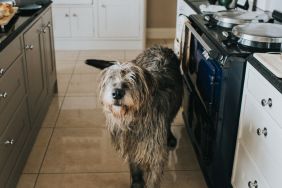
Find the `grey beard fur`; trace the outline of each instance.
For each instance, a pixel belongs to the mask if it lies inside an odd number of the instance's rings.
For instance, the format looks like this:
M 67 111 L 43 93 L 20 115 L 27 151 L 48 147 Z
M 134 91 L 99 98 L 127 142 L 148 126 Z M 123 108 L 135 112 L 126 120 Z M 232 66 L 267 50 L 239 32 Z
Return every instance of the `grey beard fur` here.
M 120 152 L 123 158 L 129 162 L 137 163 L 144 173 L 145 186 L 148 188 L 154 188 L 159 187 L 165 164 L 167 163 L 169 151 L 167 145 L 168 132 L 170 129 L 171 124 L 179 109 L 181 104 L 183 91 L 182 84 L 182 79 L 179 68 L 179 63 L 172 50 L 158 46 L 148 49 L 137 57 L 133 62 L 134 66 L 138 66 L 142 70 L 135 70 L 134 73 L 140 80 L 133 84 L 138 84 L 138 91 L 133 93 L 133 89 L 129 91 L 133 97 L 137 105 L 129 109 L 124 115 L 117 117 L 105 106 L 104 110 L 107 122 L 107 126 L 111 135 L 112 142 L 116 150 Z M 111 83 L 110 77 L 114 75 L 110 67 L 103 71 L 100 84 L 100 98 L 102 99 L 106 85 Z M 129 70 L 125 70 L 130 72 L 131 68 L 129 64 Z

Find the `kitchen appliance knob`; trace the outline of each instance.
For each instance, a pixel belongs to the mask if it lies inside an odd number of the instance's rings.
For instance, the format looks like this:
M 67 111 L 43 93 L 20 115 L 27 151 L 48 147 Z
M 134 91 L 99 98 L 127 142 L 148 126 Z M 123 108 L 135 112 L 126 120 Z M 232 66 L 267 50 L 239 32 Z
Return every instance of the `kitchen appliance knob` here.
M 9 140 L 8 140 L 3 143 L 6 145 L 13 145 L 15 142 L 15 140 L 13 139 Z
M 0 77 L 3 76 L 5 71 L 4 68 L 1 68 L 0 71 Z
M 267 105 L 267 103 L 266 99 L 262 99 L 261 102 L 261 104 L 263 107 Z
M 248 187 L 251 188 L 258 188 L 258 184 L 256 180 L 254 182 L 250 181 L 248 183 Z
M 204 15 L 204 20 L 209 22 L 210 20 L 210 16 L 206 15 L 205 17 Z
M 229 33 L 225 31 L 223 31 L 222 34 L 225 38 L 228 38 L 229 37 Z
M 8 97 L 8 96 L 7 92 L 3 92 L 5 93 L 0 93 L 0 98 L 3 98 L 4 99 Z

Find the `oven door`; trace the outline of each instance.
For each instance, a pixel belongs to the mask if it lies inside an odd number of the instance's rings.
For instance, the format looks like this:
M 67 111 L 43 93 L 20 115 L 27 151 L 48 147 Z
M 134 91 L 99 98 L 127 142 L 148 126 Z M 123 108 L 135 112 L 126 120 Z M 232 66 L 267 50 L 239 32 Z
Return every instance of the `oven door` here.
M 186 22 L 184 50 L 181 62 L 181 68 L 183 73 L 185 85 L 185 93 L 183 106 L 184 108 L 184 118 L 190 135 L 200 157 L 205 163 L 210 163 L 212 159 L 214 148 L 215 135 L 216 129 L 215 125 L 218 120 L 218 116 L 222 75 L 222 69 L 220 64 L 216 59 L 219 55 L 215 48 L 203 34 L 199 34 L 192 26 L 189 22 Z

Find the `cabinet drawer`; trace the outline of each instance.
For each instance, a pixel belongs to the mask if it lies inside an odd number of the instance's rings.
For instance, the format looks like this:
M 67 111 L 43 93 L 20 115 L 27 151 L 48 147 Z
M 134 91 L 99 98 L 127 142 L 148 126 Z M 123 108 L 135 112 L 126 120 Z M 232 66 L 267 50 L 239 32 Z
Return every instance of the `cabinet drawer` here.
M 281 111 L 282 101 L 282 97 L 281 93 L 272 86 L 258 71 L 249 64 L 248 63 L 247 70 L 248 72 L 247 89 L 260 104 L 262 108 L 264 108 L 266 112 L 270 114 L 279 125 L 282 129 L 282 120 Z M 261 104 L 263 99 L 267 102 L 271 99 L 271 107 L 267 104 L 264 106 Z
M 236 155 L 237 155 L 234 167 L 235 168 L 232 180 L 233 187 L 236 188 L 243 188 L 254 187 L 256 186 L 251 186 L 251 184 L 257 184 L 257 188 L 269 188 L 269 187 L 261 175 L 258 171 L 257 168 L 248 154 L 240 143 L 237 143 L 237 151 Z
M 2 96 L 0 99 L 0 135 L 2 134 L 9 120 L 14 113 L 16 109 L 19 105 L 26 93 L 24 71 L 24 67 L 23 58 L 19 58 L 7 71 L 4 76 L 0 79 L 0 94 L 1 92 Z
M 278 126 L 276 122 L 272 120 L 268 113 L 265 112 L 257 101 L 252 98 L 254 97 L 247 92 L 245 96 L 245 101 L 244 105 L 243 116 L 240 126 L 239 141 L 243 143 L 246 149 L 251 156 L 254 160 L 260 170 L 271 187 L 279 187 L 281 179 L 280 174 L 279 176 L 282 166 L 282 150 L 281 146 L 282 140 L 282 129 Z
M 27 109 L 27 104 L 25 100 L 24 101 L 15 112 L 15 113 L 10 122 L 8 123 L 7 128 L 4 133 L 0 138 L 0 187 L 4 187 L 4 184 L 9 176 L 10 173 L 16 163 L 19 154 L 25 142 L 26 138 L 29 128 L 29 120 L 27 114 L 28 114 Z
M 0 70 L 2 69 L 3 73 L 1 74 L 0 72 L 0 78 L 2 74 L 4 75 L 8 68 L 14 61 L 22 52 L 22 47 L 20 38 L 16 38 L 0 53 Z

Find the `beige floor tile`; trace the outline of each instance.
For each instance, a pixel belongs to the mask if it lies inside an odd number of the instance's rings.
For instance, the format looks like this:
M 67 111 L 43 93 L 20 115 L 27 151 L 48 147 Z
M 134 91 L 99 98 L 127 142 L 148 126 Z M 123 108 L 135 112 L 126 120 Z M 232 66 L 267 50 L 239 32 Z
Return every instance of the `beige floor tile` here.
M 56 62 L 65 61 L 73 61 L 77 60 L 79 53 L 78 49 L 77 51 L 63 51 L 59 50 L 55 52 L 56 56 Z
M 173 133 L 177 139 L 178 143 L 177 147 L 174 150 L 169 152 L 169 158 L 166 170 L 198 170 L 200 169 L 199 165 L 197 161 L 196 155 L 194 151 L 191 143 L 188 137 L 188 135 L 184 126 L 173 126 L 172 129 Z
M 44 122 L 46 124 L 55 124 L 61 107 L 64 98 L 62 97 L 55 96 L 52 101 L 50 106 L 49 107 L 48 111 L 45 117 Z
M 105 117 L 103 111 L 100 109 L 95 109 L 91 110 L 63 110 L 61 111 L 57 122 L 56 127 L 75 128 L 93 128 L 98 127 L 105 128 Z
M 75 67 L 74 74 L 91 74 L 99 76 L 101 72 L 101 70 L 94 67 L 90 66 L 86 64 L 85 65 L 85 61 L 78 61 Z
M 166 39 L 165 42 L 166 43 L 165 46 L 172 49 L 174 48 L 174 39 Z
M 169 172 L 165 172 L 164 177 L 161 184 L 161 188 L 207 188 L 207 186 L 205 183 L 205 181 L 201 172 L 199 171 L 171 171 Z
M 97 97 L 93 96 L 95 97 L 65 97 L 64 102 L 61 109 L 64 110 L 85 110 L 96 109 L 97 107 Z
M 22 174 L 17 185 L 17 188 L 34 188 L 37 177 L 37 174 Z
M 38 178 L 38 180 L 35 188 L 128 188 L 130 180 L 129 175 L 128 173 L 94 173 L 92 174 L 41 174 Z
M 58 63 L 56 64 L 56 68 L 57 74 L 71 74 L 73 73 L 76 62 L 75 61 L 71 61 L 71 62 Z
M 66 96 L 96 96 L 98 95 L 98 91 L 97 89 L 99 86 L 98 79 L 98 75 L 90 74 L 73 74 L 66 94 Z
M 58 96 L 65 96 L 71 77 L 71 74 L 59 74 L 57 75 L 58 87 Z
M 125 53 L 125 61 L 131 61 L 135 59 L 136 59 L 137 56 L 142 53 L 143 50 L 126 50 Z
M 162 39 L 155 39 L 151 40 L 152 39 L 146 41 L 146 48 L 152 47 L 154 45 L 160 45 L 165 46 L 166 45 L 166 41 Z
M 172 124 L 173 125 L 182 125 L 180 126 L 184 125 L 184 121 L 182 115 L 182 110 L 183 112 L 182 107 L 177 114 Z
M 78 60 L 82 60 L 83 61 L 87 59 L 96 59 L 109 60 L 120 61 L 124 61 L 124 54 L 125 54 L 124 50 L 91 50 L 87 51 L 81 51 L 79 54 Z
M 34 145 L 27 161 L 23 171 L 25 173 L 39 173 L 40 168 L 46 151 L 53 129 L 51 128 L 41 128 L 37 137 Z
M 43 122 L 41 127 L 44 128 L 54 128 L 55 127 L 55 123 L 51 123 Z
M 71 173 L 94 172 L 124 172 L 128 171 L 128 165 L 124 162 L 116 151 L 112 148 L 110 137 L 107 130 L 103 128 L 90 128 L 92 129 L 84 128 L 55 128 L 52 138 L 41 169 L 41 173 Z

